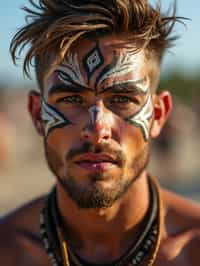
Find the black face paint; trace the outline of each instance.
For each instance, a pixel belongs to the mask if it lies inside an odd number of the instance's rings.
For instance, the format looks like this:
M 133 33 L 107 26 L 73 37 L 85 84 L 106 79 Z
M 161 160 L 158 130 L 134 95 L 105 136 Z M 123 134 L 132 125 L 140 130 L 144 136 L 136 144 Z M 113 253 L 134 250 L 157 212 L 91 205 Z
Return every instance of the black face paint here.
M 97 88 L 102 83 L 109 78 L 114 80 L 119 77 L 126 75 L 134 70 L 134 66 L 137 69 L 136 61 L 137 63 L 136 57 L 138 56 L 134 55 L 124 54 L 122 53 L 118 55 L 114 51 L 114 55 L 111 63 L 107 65 L 106 65 L 97 78 L 95 84 L 95 88 Z
M 122 90 L 122 85 L 128 86 L 130 84 L 135 86 L 134 90 L 144 95 L 148 95 L 149 89 L 149 81 L 147 77 L 145 77 L 142 79 L 138 79 L 139 67 L 138 56 L 137 54 L 131 55 L 128 53 L 121 53 L 118 55 L 114 50 L 113 57 L 111 63 L 106 65 L 97 77 L 95 82 L 94 91 L 95 95 L 98 95 L 97 89 L 104 83 L 102 82 L 111 80 L 111 84 L 106 88 L 105 88 L 99 93 L 103 93 L 113 87 L 116 89 Z M 68 54 L 68 57 L 64 61 L 57 69 L 58 76 L 64 83 L 70 87 L 74 86 L 76 89 L 88 90 L 92 91 L 92 88 L 90 88 L 85 84 L 84 79 L 82 75 L 80 70 L 80 66 L 78 60 L 78 56 L 75 52 L 74 54 Z M 140 127 L 142 131 L 145 141 L 147 141 L 149 137 L 150 121 L 153 114 L 153 106 L 152 101 L 150 96 L 148 96 L 148 100 L 146 102 L 137 113 L 133 113 L 129 118 L 124 118 L 124 120 L 135 126 Z M 92 76 L 98 68 L 104 64 L 104 58 L 98 45 L 98 44 L 88 52 L 85 56 L 83 60 L 83 65 L 87 75 L 88 80 L 88 84 Z M 56 110 L 58 116 L 55 120 L 55 112 L 54 108 L 52 112 L 47 112 L 46 117 L 47 123 L 47 127 L 46 131 L 48 131 L 52 128 L 57 127 L 62 127 L 63 125 L 72 124 L 69 120 L 63 119 L 63 115 L 59 116 L 60 113 Z M 97 114 L 97 108 L 93 113 L 94 109 L 90 108 L 90 118 L 92 122 Z M 127 79 L 127 75 L 132 72 L 134 72 L 134 79 Z M 53 118 L 49 119 L 52 114 Z M 126 78 L 122 77 L 126 76 Z
M 104 64 L 104 58 L 98 45 L 98 44 L 84 57 L 83 62 L 84 68 L 87 74 L 87 75 L 88 84 L 91 78 L 91 77 L 94 73 L 100 66 Z
M 54 107 L 45 102 L 44 98 L 42 101 L 42 108 L 41 115 L 42 119 L 45 124 L 45 137 L 47 138 L 50 133 L 53 129 L 65 127 L 65 126 L 73 124 L 65 117 L 65 116 Z
M 140 110 L 127 119 L 126 119 L 129 123 L 133 125 L 141 128 L 145 141 L 148 141 L 149 137 L 150 123 L 150 119 L 152 118 L 153 114 L 153 105 L 152 101 L 151 96 L 150 97 L 149 95 L 147 100 Z
M 78 55 L 75 53 L 69 53 L 66 59 L 63 61 L 61 65 L 57 67 L 55 72 L 59 73 L 58 74 L 59 79 L 65 83 L 67 85 L 72 85 L 81 87 L 85 87 L 85 82 L 80 70 L 80 66 L 78 60 Z
M 113 69 L 115 66 L 117 62 L 117 57 L 115 53 L 114 54 L 114 55 L 111 63 L 105 66 L 98 76 L 95 83 L 95 89 L 96 89 L 102 78 L 103 77 L 108 73 L 109 73 L 109 71 Z

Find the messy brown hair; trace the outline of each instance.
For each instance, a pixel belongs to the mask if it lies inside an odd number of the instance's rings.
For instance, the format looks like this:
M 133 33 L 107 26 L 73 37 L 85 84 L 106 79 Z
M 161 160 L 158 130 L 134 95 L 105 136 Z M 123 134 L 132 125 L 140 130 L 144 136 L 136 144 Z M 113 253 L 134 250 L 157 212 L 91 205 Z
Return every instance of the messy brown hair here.
M 151 51 L 159 63 L 166 48 L 170 47 L 175 37 L 171 35 L 175 22 L 181 20 L 176 15 L 175 3 L 170 14 L 162 14 L 160 0 L 155 8 L 150 5 L 147 0 L 108 0 L 104 1 L 100 0 L 38 0 L 37 3 L 33 0 L 29 0 L 32 8 L 26 7 L 22 8 L 27 12 L 26 20 L 27 24 L 16 33 L 12 40 L 10 48 L 12 58 L 15 63 L 25 46 L 29 46 L 24 60 L 23 69 L 25 74 L 29 76 L 30 70 L 30 65 L 34 63 L 37 79 L 41 88 L 42 88 L 44 74 L 48 67 L 49 59 L 53 51 L 57 56 L 51 64 L 53 66 L 60 63 L 73 43 L 82 38 L 87 38 L 112 34 L 128 33 L 127 34 L 129 40 L 139 41 L 146 50 Z

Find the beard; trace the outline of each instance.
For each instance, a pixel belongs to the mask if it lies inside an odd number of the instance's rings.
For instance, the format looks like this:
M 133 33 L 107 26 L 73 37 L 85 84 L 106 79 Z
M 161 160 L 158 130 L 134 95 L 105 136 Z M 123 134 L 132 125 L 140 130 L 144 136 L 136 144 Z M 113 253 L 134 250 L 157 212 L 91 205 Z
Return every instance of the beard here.
M 127 179 L 123 171 L 123 170 L 120 171 L 120 174 L 112 176 L 111 181 L 113 185 L 106 188 L 101 183 L 106 180 L 106 173 L 97 173 L 88 175 L 89 184 L 88 182 L 87 185 L 80 183 L 77 179 L 70 171 L 70 166 L 66 172 L 62 177 L 58 174 L 60 169 L 64 167 L 66 163 L 71 161 L 73 157 L 82 153 L 91 152 L 105 152 L 109 153 L 114 154 L 117 159 L 121 168 L 122 169 L 126 161 L 126 155 L 121 152 L 123 151 L 113 151 L 109 146 L 99 147 L 86 143 L 82 147 L 78 149 L 70 150 L 63 161 L 56 151 L 47 144 L 49 143 L 45 143 L 45 155 L 47 163 L 50 169 L 56 177 L 58 182 L 63 188 L 69 197 L 76 203 L 79 208 L 88 209 L 92 208 L 94 209 L 111 207 L 112 205 L 126 193 L 133 183 L 140 175 L 146 167 L 148 163 L 148 146 L 144 149 L 130 162 L 129 169 L 129 173 L 130 177 Z

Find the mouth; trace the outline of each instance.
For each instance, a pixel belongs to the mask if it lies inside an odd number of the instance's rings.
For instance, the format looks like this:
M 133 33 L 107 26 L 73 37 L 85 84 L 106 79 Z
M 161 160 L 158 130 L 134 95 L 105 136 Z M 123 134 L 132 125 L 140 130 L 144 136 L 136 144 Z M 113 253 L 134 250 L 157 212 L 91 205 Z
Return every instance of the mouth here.
M 118 162 L 111 156 L 110 155 L 101 153 L 102 154 L 88 153 L 86 154 L 84 154 L 78 158 L 75 162 L 78 166 L 86 170 L 91 171 L 100 172 L 105 171 L 114 167 L 118 165 Z

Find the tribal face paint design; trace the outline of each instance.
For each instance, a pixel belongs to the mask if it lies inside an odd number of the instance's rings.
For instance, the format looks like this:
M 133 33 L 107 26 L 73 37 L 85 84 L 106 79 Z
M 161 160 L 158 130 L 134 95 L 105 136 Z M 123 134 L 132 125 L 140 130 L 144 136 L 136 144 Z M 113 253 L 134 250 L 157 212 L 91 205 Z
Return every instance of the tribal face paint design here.
M 125 87 L 130 85 L 134 86 L 134 90 L 138 92 L 136 93 L 140 93 L 146 95 L 148 93 L 149 87 L 149 81 L 146 77 L 143 79 L 136 80 L 132 79 L 120 81 L 117 81 L 117 80 L 111 83 L 112 84 L 102 90 L 101 93 L 102 93 L 109 90 L 114 87 L 115 89 L 115 91 L 123 93 L 123 92 L 130 91 L 129 89 L 125 89 L 127 88 Z
M 123 53 L 119 53 L 114 52 L 112 62 L 106 65 L 97 77 L 95 82 L 94 91 L 96 95 L 98 94 L 97 90 L 106 80 L 111 80 L 111 84 L 109 84 L 109 87 L 103 89 L 100 93 L 104 92 L 112 87 L 119 88 L 120 91 L 123 90 L 123 85 L 131 84 L 136 86 L 138 93 L 142 94 L 147 95 L 149 90 L 149 79 L 146 77 L 142 79 L 139 79 L 140 75 L 138 75 L 139 73 L 141 57 L 136 54 Z M 78 55 L 75 53 L 68 55 L 64 62 L 59 66 L 58 66 L 56 71 L 60 80 L 67 85 L 74 85 L 92 91 L 85 82 L 80 70 L 80 66 L 78 60 Z M 141 109 L 141 110 L 127 119 L 130 123 L 141 128 L 145 139 L 147 141 L 149 137 L 150 120 L 153 114 L 153 106 L 150 94 L 146 102 Z M 103 65 L 105 61 L 104 57 L 97 43 L 97 45 L 89 51 L 83 59 L 83 66 L 85 70 L 87 75 L 88 83 L 97 69 Z M 94 106 L 89 109 L 90 117 L 90 123 L 95 123 L 95 121 L 103 121 L 104 118 L 102 114 L 102 110 L 98 106 Z M 122 78 L 132 72 L 135 74 L 133 79 Z M 65 124 L 71 124 L 68 120 Z
M 115 87 L 115 90 L 119 88 L 119 91 L 123 92 L 123 85 L 134 84 L 137 88 L 137 92 L 142 94 L 147 95 L 149 91 L 149 79 L 146 77 L 142 79 L 138 80 L 139 60 L 138 54 L 131 55 L 128 53 L 124 54 L 122 53 L 118 56 L 115 52 L 111 63 L 105 67 L 96 79 L 95 88 L 99 87 L 103 82 L 109 79 L 112 80 L 111 84 L 100 93 L 104 92 L 112 87 Z M 141 128 L 145 140 L 146 142 L 149 138 L 150 120 L 153 114 L 153 106 L 150 94 L 146 102 L 139 112 L 133 115 L 129 119 L 125 119 L 132 124 Z M 134 72 L 135 79 L 122 79 L 123 77 L 132 72 Z
M 65 83 L 67 85 L 77 85 L 83 87 L 85 87 L 85 85 L 83 77 L 80 70 L 80 66 L 78 60 L 78 56 L 75 52 L 74 54 L 70 53 L 60 66 L 57 67 L 56 71 L 58 74 L 59 79 Z
M 115 80 L 113 84 L 114 85 L 118 83 L 119 82 L 115 79 L 126 75 L 131 72 L 133 71 L 136 72 L 137 70 L 137 61 L 136 59 L 137 55 L 132 55 L 128 54 L 128 53 L 124 55 L 122 52 L 118 57 L 116 53 L 114 53 L 113 59 L 111 63 L 105 67 L 99 75 L 96 80 L 95 87 L 96 88 L 102 83 L 106 80 L 109 79 Z M 129 80 L 129 82 L 136 81 L 134 80 Z
M 80 70 L 80 66 L 78 61 L 78 57 L 77 53 L 69 53 L 67 57 L 60 66 L 58 66 L 56 70 L 54 71 L 58 73 L 58 75 L 59 79 L 65 83 L 67 85 L 75 85 L 81 87 L 87 87 L 87 86 L 84 81 L 84 79 L 82 75 Z M 98 44 L 84 57 L 83 61 L 83 65 L 87 75 L 87 79 L 88 85 L 91 78 L 94 73 L 104 62 L 104 58 L 98 45 Z
M 146 142 L 149 138 L 150 122 L 151 117 L 152 119 L 154 109 L 153 106 L 152 100 L 150 95 L 149 95 L 146 102 L 143 106 L 140 111 L 135 114 L 127 119 L 128 122 L 136 126 L 140 127 L 143 133 L 143 135 Z
M 90 80 L 95 71 L 102 65 L 104 64 L 104 58 L 98 45 L 97 43 L 96 47 L 95 47 L 87 54 L 86 55 L 83 60 L 83 64 L 87 74 L 88 84 Z
M 69 120 L 67 120 L 63 114 L 59 112 L 56 108 L 46 103 L 44 99 L 43 98 L 42 103 L 41 116 L 43 121 L 45 124 L 45 136 L 47 137 L 52 130 L 58 128 L 64 127 L 64 126 L 72 124 Z
M 103 109 L 101 107 L 97 106 L 92 106 L 92 108 L 91 106 L 89 110 L 90 120 L 90 125 L 93 125 L 98 122 L 100 124 L 112 124 L 112 114 L 107 113 L 105 116 Z
M 88 83 L 87 85 L 80 70 L 80 65 L 78 61 L 78 57 L 77 53 L 69 53 L 68 55 L 61 65 L 54 71 L 58 73 L 58 78 L 64 83 L 69 86 L 73 85 L 91 90 L 88 86 L 90 80 L 97 69 L 103 65 L 105 61 L 102 53 L 98 44 L 89 51 L 83 59 L 83 63 L 84 69 L 87 75 Z M 118 55 L 115 51 L 113 57 L 113 58 L 111 63 L 105 66 L 98 76 L 95 83 L 95 92 L 97 95 L 97 89 L 102 83 L 108 79 L 112 79 L 112 86 L 117 85 L 124 83 L 133 83 L 137 81 L 138 71 L 138 64 L 139 58 L 137 54 L 121 53 Z M 122 81 L 123 80 L 119 81 L 119 78 L 123 78 L 123 76 L 128 74 L 134 70 L 135 79 L 130 79 Z M 141 85 L 140 89 L 142 93 L 146 93 L 148 89 L 148 85 L 146 81 L 146 84 Z
M 89 110 L 90 118 L 90 122 L 93 126 L 95 123 L 96 122 L 103 122 L 103 113 L 100 107 L 96 106 L 92 106 Z

